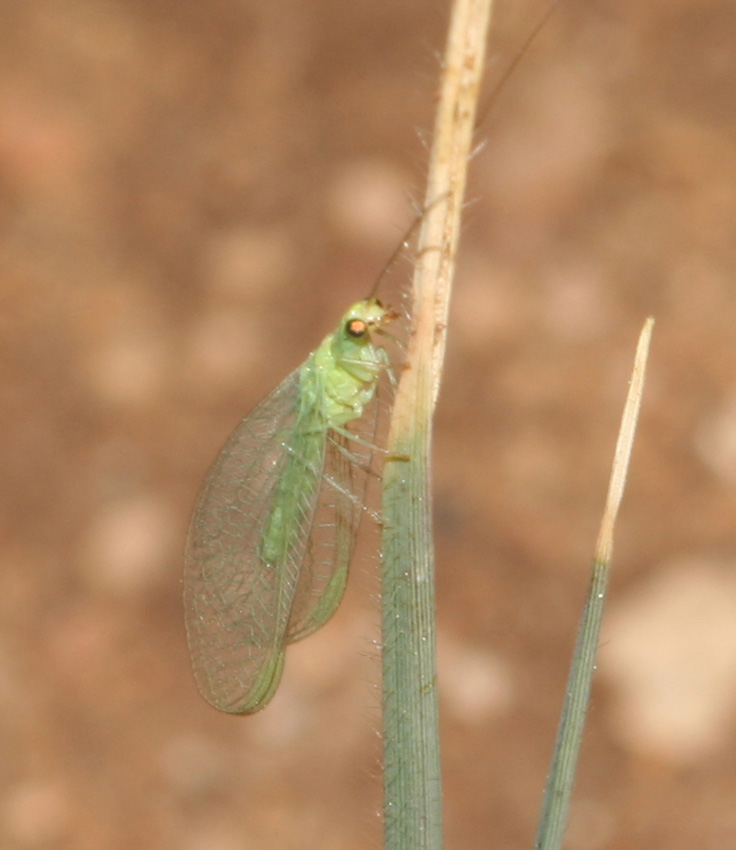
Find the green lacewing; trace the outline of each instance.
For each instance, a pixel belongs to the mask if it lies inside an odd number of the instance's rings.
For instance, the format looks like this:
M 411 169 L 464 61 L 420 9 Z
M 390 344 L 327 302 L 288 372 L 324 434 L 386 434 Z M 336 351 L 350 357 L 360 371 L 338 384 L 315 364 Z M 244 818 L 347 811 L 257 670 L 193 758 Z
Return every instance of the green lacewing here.
M 376 419 L 375 392 L 380 376 L 390 363 L 386 349 L 376 343 L 375 336 L 395 315 L 373 297 L 353 304 L 343 317 L 338 328 L 235 429 L 207 474 L 196 504 L 187 542 L 184 589 L 187 635 L 196 681 L 204 699 L 222 711 L 241 714 L 257 712 L 273 697 L 282 675 L 286 645 L 311 634 L 333 615 L 343 595 L 350 560 L 364 504 Z

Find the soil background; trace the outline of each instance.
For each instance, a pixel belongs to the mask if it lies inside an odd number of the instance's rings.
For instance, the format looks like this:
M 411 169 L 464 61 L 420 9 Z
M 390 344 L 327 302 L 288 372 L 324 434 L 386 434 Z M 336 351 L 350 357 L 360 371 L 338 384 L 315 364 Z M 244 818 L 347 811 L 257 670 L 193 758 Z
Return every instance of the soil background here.
M 445 3 L 410 0 L 268 0 L 2 0 L 0 33 L 0 847 L 10 850 L 242 850 L 360 850 L 382 846 L 376 529 L 366 525 L 344 604 L 326 628 L 289 650 L 283 685 L 265 712 L 237 719 L 211 710 L 194 689 L 185 641 L 181 599 L 182 555 L 190 512 L 205 471 L 233 426 L 332 329 L 347 305 L 364 296 L 399 240 L 422 188 L 448 9 Z M 657 319 L 642 422 L 617 538 L 611 600 L 568 841 L 569 850 L 719 850 L 736 846 L 736 138 L 736 4 L 722 0 L 566 2 L 560 5 L 493 102 L 478 135 L 450 329 L 447 368 L 437 417 L 434 467 L 446 831 L 448 848 L 515 850 L 531 846 L 636 339 L 647 314 Z M 544 11 L 541 3 L 524 0 L 496 8 L 485 89 L 491 91 Z

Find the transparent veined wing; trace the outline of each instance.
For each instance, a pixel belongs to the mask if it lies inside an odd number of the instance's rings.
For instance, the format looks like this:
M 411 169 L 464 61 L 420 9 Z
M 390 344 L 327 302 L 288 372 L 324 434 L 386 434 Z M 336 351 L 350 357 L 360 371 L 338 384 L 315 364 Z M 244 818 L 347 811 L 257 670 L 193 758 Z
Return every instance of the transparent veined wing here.
M 364 498 L 370 451 L 337 433 L 312 428 L 308 435 L 298 433 L 300 404 L 298 368 L 239 425 L 222 450 L 208 474 L 195 508 L 188 539 L 185 572 L 185 609 L 188 639 L 196 680 L 204 697 L 219 710 L 240 713 L 256 711 L 268 702 L 279 683 L 286 643 L 305 637 L 329 619 L 341 599 Z M 292 498 L 297 498 L 298 520 L 279 558 L 270 564 L 261 559 L 263 534 L 276 500 L 283 498 L 285 481 Z
M 196 681 L 204 697 L 219 710 L 234 712 L 254 710 L 270 695 L 271 681 L 274 688 L 278 681 L 296 575 L 289 575 L 285 569 L 266 569 L 258 555 L 262 534 L 284 468 L 289 459 L 289 444 L 299 409 L 299 370 L 294 371 L 233 432 L 208 473 L 196 504 L 189 532 L 185 562 L 185 614 L 188 640 Z

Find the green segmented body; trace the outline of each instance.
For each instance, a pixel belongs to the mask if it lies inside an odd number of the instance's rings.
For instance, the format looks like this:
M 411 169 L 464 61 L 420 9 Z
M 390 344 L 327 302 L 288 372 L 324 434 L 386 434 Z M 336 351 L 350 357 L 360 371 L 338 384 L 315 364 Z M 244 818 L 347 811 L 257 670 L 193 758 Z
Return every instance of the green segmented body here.
M 197 683 L 204 697 L 219 710 L 247 714 L 262 708 L 274 694 L 281 676 L 286 645 L 315 631 L 334 613 L 342 596 L 363 503 L 370 452 L 363 441 L 352 438 L 346 427 L 366 420 L 365 411 L 374 396 L 380 375 L 387 365 L 386 351 L 374 343 L 371 333 L 392 316 L 374 298 L 354 303 L 335 332 L 327 336 L 301 367 L 294 372 L 237 427 L 211 468 L 197 502 L 188 537 L 185 574 L 185 605 L 188 640 Z M 372 439 L 371 419 L 366 425 Z

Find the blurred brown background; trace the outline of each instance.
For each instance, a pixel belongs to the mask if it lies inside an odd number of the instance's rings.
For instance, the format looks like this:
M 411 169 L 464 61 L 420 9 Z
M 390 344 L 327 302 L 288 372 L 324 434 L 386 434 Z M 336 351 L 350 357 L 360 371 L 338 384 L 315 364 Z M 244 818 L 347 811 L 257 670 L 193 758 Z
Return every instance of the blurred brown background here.
M 448 9 L 446 3 L 253 0 L 4 0 L 0 14 L 0 339 L 2 386 L 0 458 L 0 848 L 199 850 L 380 847 L 377 560 L 370 527 L 343 606 L 328 627 L 290 651 L 283 685 L 267 711 L 248 719 L 220 715 L 200 700 L 191 677 L 182 623 L 180 573 L 189 513 L 206 468 L 234 424 L 320 341 L 348 304 L 365 294 L 410 217 L 410 198 L 420 197 L 426 157 L 418 131 L 429 133 Z M 437 418 L 435 468 L 442 711 L 448 848 L 530 848 L 636 337 L 648 313 L 658 318 L 643 417 L 617 540 L 615 577 L 569 839 L 570 849 L 736 847 L 736 239 L 736 5 L 726 0 L 594 3 L 565 0 L 495 101 L 479 134 L 452 318 L 446 377 Z M 544 8 L 535 0 L 498 5 L 489 55 L 488 90 L 511 61 Z

